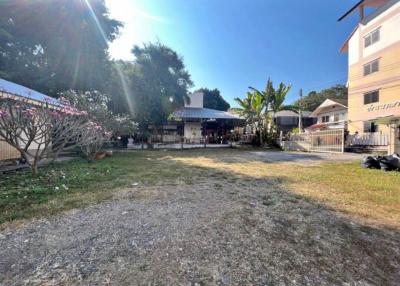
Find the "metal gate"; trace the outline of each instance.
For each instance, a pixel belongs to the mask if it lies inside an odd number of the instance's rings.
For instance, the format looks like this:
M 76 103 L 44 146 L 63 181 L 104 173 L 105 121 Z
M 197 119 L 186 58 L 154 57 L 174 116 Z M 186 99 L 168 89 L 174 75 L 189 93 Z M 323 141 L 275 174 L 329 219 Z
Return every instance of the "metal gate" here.
M 335 129 L 333 130 L 329 130 L 310 132 L 298 134 L 290 135 L 287 139 L 282 141 L 281 145 L 283 149 L 295 151 L 320 152 L 333 153 L 343 153 L 344 151 L 345 140 L 344 139 L 344 129 Z

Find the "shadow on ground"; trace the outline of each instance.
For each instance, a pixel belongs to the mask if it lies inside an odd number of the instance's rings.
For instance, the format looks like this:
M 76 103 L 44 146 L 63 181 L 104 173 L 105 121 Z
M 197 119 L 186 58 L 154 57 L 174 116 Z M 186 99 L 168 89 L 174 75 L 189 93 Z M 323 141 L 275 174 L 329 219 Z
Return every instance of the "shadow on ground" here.
M 43 219 L 17 229 L 6 229 L 0 233 L 0 285 L 12 285 L 108 284 L 116 285 L 303 285 L 397 285 L 400 280 L 400 231 L 362 225 L 335 211 L 308 199 L 290 192 L 285 188 L 288 178 L 277 176 L 258 178 L 227 170 L 196 165 L 180 160 L 173 154 L 155 161 L 167 168 L 176 168 L 183 171 L 174 180 L 164 184 L 142 185 L 118 190 L 114 200 L 81 210 L 73 211 L 51 219 Z M 217 164 L 218 158 L 206 157 Z

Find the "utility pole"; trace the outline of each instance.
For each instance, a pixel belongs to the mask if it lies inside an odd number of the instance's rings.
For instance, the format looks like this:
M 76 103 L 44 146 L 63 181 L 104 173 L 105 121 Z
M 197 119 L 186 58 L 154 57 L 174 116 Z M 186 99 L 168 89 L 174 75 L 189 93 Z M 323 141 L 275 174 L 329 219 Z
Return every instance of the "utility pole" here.
M 299 131 L 301 134 L 303 130 L 302 117 L 302 113 L 303 97 L 303 91 L 304 90 L 300 89 L 299 94 L 300 99 L 299 102 L 299 121 L 298 125 Z

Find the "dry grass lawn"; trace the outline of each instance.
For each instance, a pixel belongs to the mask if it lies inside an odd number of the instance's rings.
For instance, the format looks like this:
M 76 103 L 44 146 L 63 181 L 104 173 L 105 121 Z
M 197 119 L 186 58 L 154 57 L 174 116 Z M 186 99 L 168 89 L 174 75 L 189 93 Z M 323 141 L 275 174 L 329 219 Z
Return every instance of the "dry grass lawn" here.
M 359 162 L 304 162 L 266 162 L 249 151 L 235 150 L 200 150 L 186 151 L 162 151 L 125 153 L 117 154 L 113 157 L 99 162 L 91 163 L 81 160 L 52 165 L 43 169 L 40 176 L 32 177 L 29 172 L 25 172 L 0 176 L 0 224 L 21 219 L 53 215 L 69 209 L 83 207 L 110 199 L 115 195 L 116 190 L 128 186 L 133 182 L 139 182 L 147 185 L 184 182 L 194 183 L 205 174 L 205 170 L 213 170 L 212 176 L 220 176 L 224 179 L 241 177 L 245 180 L 268 178 L 279 181 L 280 187 L 345 213 L 355 218 L 379 225 L 400 228 L 400 173 L 364 169 L 359 166 Z
M 19 173 L 0 177 L 0 285 L 338 285 L 398 285 L 400 278 L 400 174 L 361 169 L 358 162 L 306 161 L 270 162 L 250 150 L 220 150 L 160 151 L 142 151 L 122 153 L 98 162 L 90 163 L 80 160 L 45 167 L 39 177 L 31 177 L 29 173 Z
M 359 162 L 315 162 L 306 164 L 293 162 L 287 163 L 277 162 L 271 163 L 263 161 L 256 157 L 251 155 L 237 157 L 228 151 L 215 157 L 208 155 L 204 156 L 194 153 L 189 156 L 178 156 L 171 159 L 181 162 L 187 165 L 213 169 L 249 178 L 257 179 L 275 177 L 285 189 L 345 213 L 355 218 L 368 221 L 369 223 L 400 228 L 400 172 L 386 172 L 361 168 Z

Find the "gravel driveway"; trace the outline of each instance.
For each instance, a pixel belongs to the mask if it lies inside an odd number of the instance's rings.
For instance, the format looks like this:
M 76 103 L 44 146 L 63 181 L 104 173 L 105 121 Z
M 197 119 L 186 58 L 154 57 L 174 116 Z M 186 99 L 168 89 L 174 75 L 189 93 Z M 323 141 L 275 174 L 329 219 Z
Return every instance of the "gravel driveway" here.
M 21 226 L 6 229 L 0 232 L 0 285 L 399 285 L 400 277 L 400 233 L 396 230 L 375 228 L 359 224 L 332 210 L 288 192 L 283 188 L 279 177 L 260 179 L 238 177 L 235 181 L 211 177 L 197 177 L 194 184 L 144 186 L 140 185 L 116 191 L 114 200 L 81 210 L 70 211 L 56 217 L 29 222 Z

